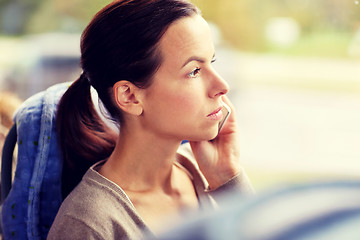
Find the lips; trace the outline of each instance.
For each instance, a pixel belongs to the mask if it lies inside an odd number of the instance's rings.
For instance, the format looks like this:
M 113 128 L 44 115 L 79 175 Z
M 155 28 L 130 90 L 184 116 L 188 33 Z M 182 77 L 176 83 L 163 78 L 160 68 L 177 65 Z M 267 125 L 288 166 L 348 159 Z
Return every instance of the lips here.
M 209 119 L 214 120 L 221 120 L 223 115 L 221 109 L 223 108 L 221 107 L 220 107 L 208 115 L 207 116 Z

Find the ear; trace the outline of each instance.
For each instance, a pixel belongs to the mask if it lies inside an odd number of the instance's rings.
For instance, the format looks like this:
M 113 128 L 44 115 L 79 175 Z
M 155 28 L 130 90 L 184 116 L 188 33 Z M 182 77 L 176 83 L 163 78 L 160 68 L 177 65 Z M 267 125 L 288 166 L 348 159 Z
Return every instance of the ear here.
M 141 89 L 140 89 L 130 82 L 125 80 L 121 80 L 121 81 L 116 82 L 113 87 L 113 92 L 115 101 L 118 106 L 121 110 L 130 114 L 138 116 L 142 114 L 143 110 L 141 103 L 139 99 L 141 93 Z

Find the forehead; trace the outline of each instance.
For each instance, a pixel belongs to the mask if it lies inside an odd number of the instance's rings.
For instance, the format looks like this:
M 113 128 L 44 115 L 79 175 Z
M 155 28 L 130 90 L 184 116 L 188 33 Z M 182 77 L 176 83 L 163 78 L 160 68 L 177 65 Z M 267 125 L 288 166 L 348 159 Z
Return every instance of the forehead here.
M 164 59 L 163 63 L 170 62 L 174 64 L 178 63 L 181 64 L 181 62 L 193 55 L 201 57 L 206 58 L 212 57 L 214 53 L 214 47 L 212 42 L 210 29 L 206 21 L 199 15 L 195 14 L 194 16 L 182 18 L 171 24 L 161 39 L 159 44 L 161 53 Z

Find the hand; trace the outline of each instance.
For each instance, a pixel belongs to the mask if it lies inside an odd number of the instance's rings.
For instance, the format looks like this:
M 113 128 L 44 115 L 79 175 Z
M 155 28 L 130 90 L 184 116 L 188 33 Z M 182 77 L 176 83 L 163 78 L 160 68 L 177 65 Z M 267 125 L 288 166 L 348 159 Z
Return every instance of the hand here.
M 190 141 L 191 147 L 200 169 L 202 173 L 203 173 L 209 184 L 210 189 L 215 189 L 224 184 L 233 177 L 241 172 L 239 144 L 237 138 L 237 124 L 233 105 L 225 95 L 222 99 L 231 109 L 231 114 L 218 135 L 215 139 L 208 141 L 197 141 L 199 142 Z

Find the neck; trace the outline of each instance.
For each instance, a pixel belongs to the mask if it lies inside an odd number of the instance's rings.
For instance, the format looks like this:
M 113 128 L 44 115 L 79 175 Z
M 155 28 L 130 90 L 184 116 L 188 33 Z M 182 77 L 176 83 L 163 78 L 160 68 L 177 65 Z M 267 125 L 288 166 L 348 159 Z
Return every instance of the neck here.
M 173 164 L 176 158 L 176 152 L 181 141 L 176 140 L 162 139 L 143 130 L 141 131 L 130 131 L 124 128 L 121 131 L 114 151 L 102 168 L 101 167 L 100 173 L 117 184 L 125 190 L 137 192 L 150 191 L 160 189 L 167 191 L 171 186 L 174 165 Z

